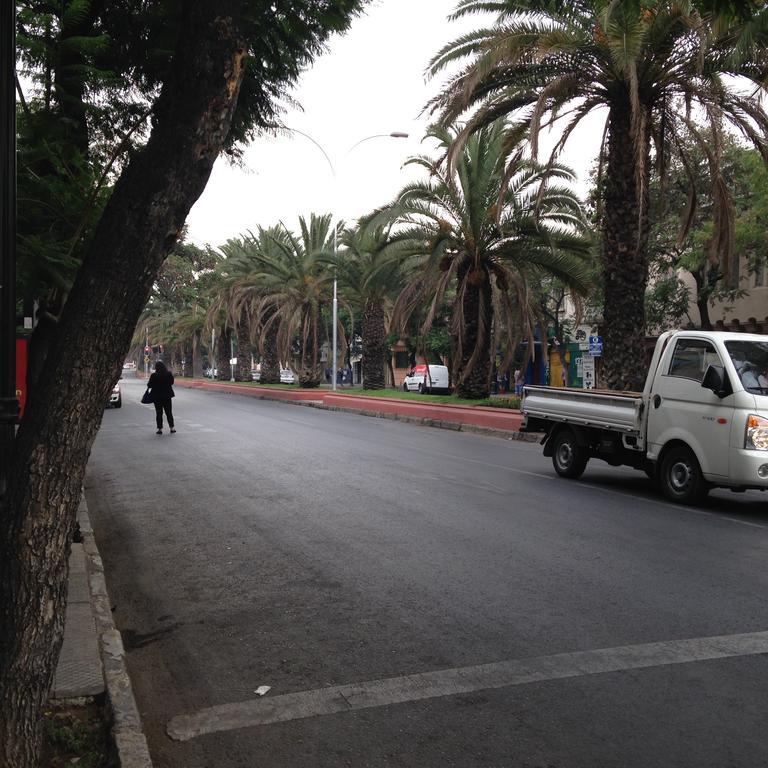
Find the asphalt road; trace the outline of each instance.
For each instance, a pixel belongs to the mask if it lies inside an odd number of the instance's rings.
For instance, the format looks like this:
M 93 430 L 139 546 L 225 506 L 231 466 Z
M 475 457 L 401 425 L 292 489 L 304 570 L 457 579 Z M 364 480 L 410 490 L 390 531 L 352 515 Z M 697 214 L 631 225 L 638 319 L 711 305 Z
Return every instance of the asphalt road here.
M 138 405 L 143 385 L 125 378 L 122 409 L 106 411 L 90 461 L 85 491 L 153 760 L 158 768 L 299 768 L 385 766 L 487 768 L 736 767 L 768 765 L 768 496 L 715 491 L 703 507 L 686 510 L 662 501 L 643 474 L 591 462 L 582 481 L 559 480 L 537 445 L 178 387 L 174 403 L 178 434 L 154 435 L 154 408 Z

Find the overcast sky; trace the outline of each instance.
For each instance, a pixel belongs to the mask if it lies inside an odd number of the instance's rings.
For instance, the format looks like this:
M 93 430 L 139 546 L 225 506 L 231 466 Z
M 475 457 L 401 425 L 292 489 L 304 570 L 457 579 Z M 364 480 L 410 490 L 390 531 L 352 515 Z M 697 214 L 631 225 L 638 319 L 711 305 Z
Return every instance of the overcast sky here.
M 299 215 L 328 212 L 349 222 L 392 200 L 402 185 L 419 173 L 416 168 L 401 168 L 407 157 L 429 150 L 421 141 L 429 123 L 428 116 L 420 114 L 428 100 L 439 91 L 441 79 L 428 81 L 423 74 L 431 57 L 446 43 L 493 20 L 493 16 L 483 15 L 450 23 L 447 18 L 456 5 L 455 0 L 373 0 L 344 36 L 333 37 L 326 52 L 302 76 L 293 96 L 303 109 L 289 111 L 283 118 L 285 125 L 309 135 L 327 153 L 335 175 L 319 148 L 309 139 L 297 133 L 287 136 L 259 138 L 246 149 L 243 168 L 234 168 L 223 159 L 217 161 L 208 186 L 188 217 L 188 238 L 197 245 L 209 244 L 215 247 L 250 230 L 282 222 L 296 231 Z M 564 159 L 584 177 L 595 154 L 603 125 L 595 121 L 573 136 Z M 407 131 L 409 139 L 374 138 L 355 144 L 368 136 Z

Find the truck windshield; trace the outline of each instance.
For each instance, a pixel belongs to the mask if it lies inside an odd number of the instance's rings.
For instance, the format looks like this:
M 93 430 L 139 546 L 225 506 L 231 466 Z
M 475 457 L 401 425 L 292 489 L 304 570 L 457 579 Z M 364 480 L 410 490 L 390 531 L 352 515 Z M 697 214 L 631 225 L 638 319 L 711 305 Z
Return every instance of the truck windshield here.
M 763 342 L 743 340 L 734 340 L 725 342 L 726 347 L 736 370 L 746 391 L 756 394 L 768 395 L 768 342 Z

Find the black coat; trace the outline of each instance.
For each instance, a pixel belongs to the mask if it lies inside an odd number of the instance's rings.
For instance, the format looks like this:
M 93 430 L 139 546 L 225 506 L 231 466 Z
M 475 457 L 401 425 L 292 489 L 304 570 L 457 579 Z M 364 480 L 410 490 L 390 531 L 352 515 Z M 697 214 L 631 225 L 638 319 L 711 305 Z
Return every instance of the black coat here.
M 172 387 L 174 383 L 174 375 L 169 371 L 155 371 L 149 378 L 147 386 L 152 390 L 153 400 L 155 403 L 170 400 L 174 395 Z

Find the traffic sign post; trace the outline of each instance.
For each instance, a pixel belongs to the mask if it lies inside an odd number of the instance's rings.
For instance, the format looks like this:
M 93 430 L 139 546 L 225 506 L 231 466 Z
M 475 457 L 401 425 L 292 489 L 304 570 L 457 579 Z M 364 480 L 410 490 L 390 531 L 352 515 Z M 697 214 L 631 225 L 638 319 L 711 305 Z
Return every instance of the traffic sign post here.
M 602 336 L 590 336 L 588 340 L 588 351 L 590 356 L 594 357 L 598 357 L 602 356 Z
M 585 389 L 594 389 L 596 385 L 595 360 L 593 356 L 582 357 L 582 387 Z

